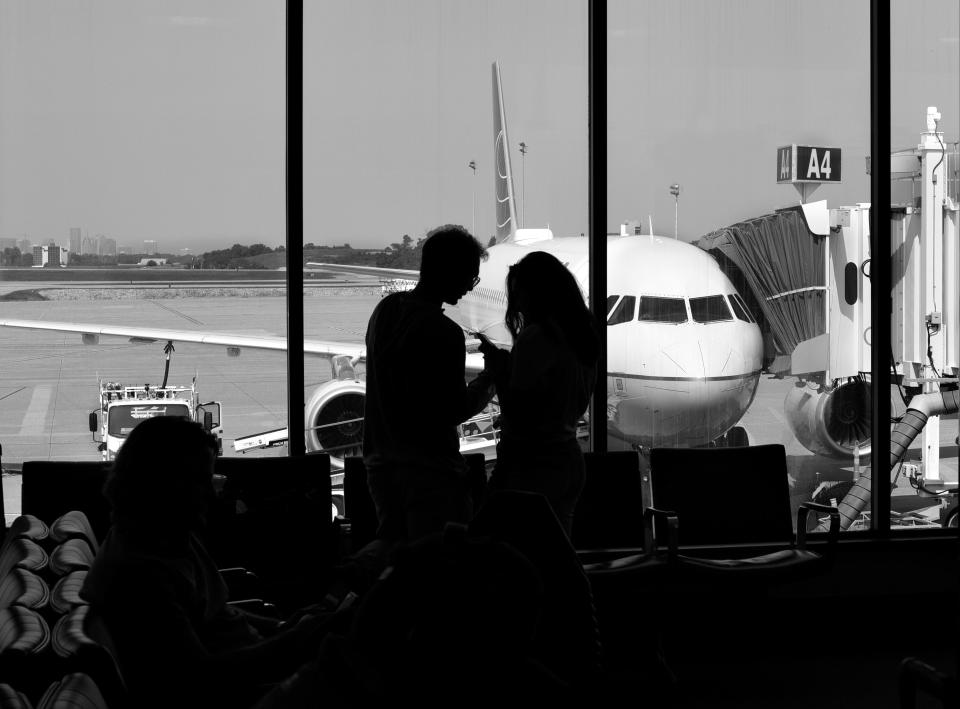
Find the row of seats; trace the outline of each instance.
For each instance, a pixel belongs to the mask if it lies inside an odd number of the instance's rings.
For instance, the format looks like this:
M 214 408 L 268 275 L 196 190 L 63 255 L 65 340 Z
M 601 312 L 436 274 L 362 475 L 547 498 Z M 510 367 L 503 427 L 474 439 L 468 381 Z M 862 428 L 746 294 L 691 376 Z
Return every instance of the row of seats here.
M 108 705 L 95 682 L 86 674 L 77 672 L 66 675 L 50 683 L 35 703 L 26 694 L 10 684 L 0 683 L 0 709 L 108 709 Z
M 204 542 L 221 567 L 242 567 L 253 572 L 262 580 L 264 594 L 285 611 L 307 604 L 328 581 L 327 576 L 339 552 L 339 544 L 330 513 L 332 502 L 330 461 L 328 455 L 314 453 L 299 457 L 217 458 L 215 465 L 218 496 L 208 516 L 209 530 Z M 99 462 L 25 461 L 22 468 L 21 511 L 38 519 L 55 520 L 73 510 L 84 511 L 92 538 L 102 539 L 110 528 L 109 506 L 102 493 L 109 465 Z M 59 526 L 67 525 L 68 517 Z
M 90 607 L 80 603 L 58 618 L 51 628 L 41 613 L 19 605 L 12 605 L 0 611 L 0 683 L 7 684 L 26 696 L 36 696 L 58 678 L 66 674 L 82 673 L 87 676 L 110 705 L 122 707 L 125 691 L 121 675 L 105 631 L 96 633 L 97 620 L 90 616 Z
M 57 616 L 67 612 L 74 606 L 81 602 L 79 591 L 82 586 L 87 573 L 86 569 L 78 569 L 69 572 L 58 579 L 52 588 L 41 576 L 26 568 L 14 567 L 0 581 L 0 610 L 16 605 L 49 615 Z
M 20 515 L 6 532 L 0 550 L 0 610 L 16 605 L 43 613 L 51 622 L 80 602 L 79 592 L 87 572 L 93 562 L 99 543 L 84 513 L 78 510 L 73 510 L 61 516 L 49 526 L 34 515 Z
M 806 513 L 834 517 L 833 510 L 802 505 L 795 535 L 791 514 L 785 453 L 781 445 L 701 451 L 656 449 L 649 462 L 633 451 L 587 455 L 587 482 L 575 515 L 573 543 L 596 591 L 600 625 L 608 630 L 624 619 L 620 611 L 634 600 L 625 596 L 648 591 L 651 579 L 677 578 L 681 570 L 757 579 L 758 569 L 774 577 L 788 569 L 825 570 L 806 546 Z M 225 477 L 218 502 L 211 514 L 209 547 L 219 564 L 252 568 L 269 587 L 264 596 L 280 599 L 281 614 L 317 598 L 324 572 L 337 560 L 336 527 L 330 523 L 330 462 L 324 455 L 299 458 L 219 459 L 216 471 Z M 64 496 L 81 506 L 91 499 L 90 513 L 105 526 L 107 520 L 97 512 L 105 469 L 99 464 L 24 464 L 23 511 L 46 510 L 48 517 L 66 513 Z M 343 478 L 346 520 L 342 527 L 349 530 L 350 548 L 360 548 L 375 535 L 376 517 L 368 492 L 362 458 L 347 458 Z M 714 559 L 704 544 L 751 544 L 752 554 L 744 559 Z M 483 501 L 486 473 L 482 455 L 468 457 L 474 499 Z M 65 476 L 78 472 L 85 476 L 82 488 L 79 477 L 63 482 Z M 623 643 L 630 642 L 633 630 L 623 632 Z M 775 543 L 781 547 L 771 552 L 764 546 Z
M 584 553 L 650 552 L 659 547 L 677 564 L 696 558 L 679 554 L 680 548 L 739 545 L 777 545 L 807 552 L 807 528 L 809 515 L 830 519 L 829 545 L 834 543 L 840 529 L 837 509 L 804 501 L 799 506 L 795 526 L 792 519 L 786 455 L 782 444 L 722 449 L 652 449 L 649 464 L 634 451 L 586 453 L 586 482 L 575 512 L 572 541 L 575 548 Z M 376 524 L 376 513 L 366 485 L 366 473 L 362 458 L 349 456 L 345 461 L 344 476 L 345 513 L 354 543 L 361 546 L 374 537 Z M 474 500 L 483 500 L 485 479 L 482 455 L 467 456 Z M 776 563 L 783 567 L 785 556 L 780 554 Z M 813 557 L 805 553 L 796 555 L 797 560 Z M 722 568 L 734 568 L 731 563 L 723 563 Z M 755 561 L 748 566 L 755 570 L 759 566 Z
M 586 453 L 586 483 L 574 514 L 572 542 L 589 581 L 608 665 L 661 667 L 659 681 L 673 674 L 667 658 L 675 653 L 666 640 L 682 645 L 680 626 L 686 622 L 691 643 L 705 626 L 726 613 L 735 629 L 737 621 L 753 622 L 765 612 L 762 598 L 770 587 L 829 572 L 839 532 L 839 512 L 834 508 L 804 502 L 799 505 L 794 529 L 786 456 L 782 445 L 725 449 L 654 449 L 648 459 L 633 451 Z M 366 485 L 366 472 L 361 458 L 346 458 L 344 488 L 346 515 L 356 546 L 374 537 L 376 516 Z M 829 520 L 830 533 L 812 549 L 806 540 L 809 515 L 812 521 Z M 485 475 L 473 464 L 471 472 L 475 500 L 482 500 Z M 733 548 L 743 555 L 729 556 Z
M 35 515 L 25 514 L 18 517 L 7 531 L 0 549 L 0 682 L 6 683 L 11 706 L 30 706 L 27 696 L 40 696 L 38 706 L 107 706 L 103 695 L 112 696 L 114 706 L 120 706 L 124 686 L 108 640 L 94 640 L 96 623 L 79 594 L 100 542 L 82 510 L 69 510 L 48 525 Z

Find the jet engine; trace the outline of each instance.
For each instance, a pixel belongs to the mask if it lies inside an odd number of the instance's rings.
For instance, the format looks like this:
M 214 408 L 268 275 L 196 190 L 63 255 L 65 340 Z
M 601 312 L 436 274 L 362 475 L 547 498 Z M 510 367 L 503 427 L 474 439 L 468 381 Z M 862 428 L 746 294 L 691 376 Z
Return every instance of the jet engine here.
M 802 383 L 790 390 L 785 398 L 784 405 L 787 420 L 798 441 L 811 452 L 836 457 L 852 457 L 855 444 L 859 442 L 860 456 L 869 456 L 871 449 L 871 397 L 869 383 L 859 378 L 852 378 L 832 389 L 814 388 Z
M 362 453 L 365 383 L 353 380 L 332 380 L 316 388 L 312 393 L 305 406 L 306 451 L 324 451 L 330 455 L 332 463 L 340 464 L 345 456 L 358 455 Z

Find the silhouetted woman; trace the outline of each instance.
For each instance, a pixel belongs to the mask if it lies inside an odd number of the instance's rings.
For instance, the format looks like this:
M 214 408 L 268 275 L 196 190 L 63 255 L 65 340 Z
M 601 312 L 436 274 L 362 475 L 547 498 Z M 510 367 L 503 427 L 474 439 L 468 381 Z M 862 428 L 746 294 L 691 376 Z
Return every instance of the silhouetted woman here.
M 494 368 L 497 393 L 501 410 L 501 436 L 497 451 L 497 461 L 490 483 L 492 489 L 515 489 L 538 492 L 546 496 L 569 537 L 571 532 L 573 512 L 584 483 L 584 459 L 576 437 L 577 422 L 587 408 L 595 383 L 600 341 L 596 325 L 574 276 L 558 259 L 546 252 L 533 252 L 509 268 L 506 284 L 507 296 L 506 325 L 513 338 L 513 347 L 510 353 L 497 349 L 482 336 L 481 350 Z

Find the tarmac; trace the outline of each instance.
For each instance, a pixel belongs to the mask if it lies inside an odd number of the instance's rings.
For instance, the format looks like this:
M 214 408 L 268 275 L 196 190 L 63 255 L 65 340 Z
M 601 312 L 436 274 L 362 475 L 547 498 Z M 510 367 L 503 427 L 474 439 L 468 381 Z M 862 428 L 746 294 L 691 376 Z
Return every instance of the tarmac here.
M 18 467 L 26 460 L 99 460 L 100 455 L 88 427 L 88 414 L 97 408 L 98 378 L 130 384 L 160 384 L 164 371 L 163 343 L 130 343 L 121 338 L 101 338 L 98 345 L 83 345 L 78 334 L 0 328 L 0 443 L 3 447 L 3 510 L 9 523 L 20 511 Z M 220 283 L 203 298 L 177 287 L 160 297 L 155 290 L 122 289 L 98 299 L 73 295 L 68 299 L 0 302 L 0 319 L 28 319 L 189 329 L 251 335 L 285 335 L 286 303 L 283 295 L 228 294 L 233 284 Z M 221 401 L 225 455 L 232 455 L 234 438 L 286 426 L 286 354 L 245 349 L 238 357 L 229 357 L 224 347 L 177 343 L 167 383 L 188 384 L 195 375 L 202 400 Z M 793 499 L 808 499 L 820 482 L 853 479 L 852 463 L 812 454 L 797 441 L 787 424 L 783 408 L 784 397 L 795 384 L 794 378 L 779 379 L 763 374 L 753 403 L 742 419 L 752 444 L 781 443 L 786 448 Z M 304 330 L 307 339 L 352 343 L 362 342 L 369 315 L 381 296 L 378 280 L 328 283 L 305 296 Z M 957 416 L 953 415 L 941 421 L 941 467 L 945 476 L 957 477 Z M 925 508 L 932 521 L 936 512 L 929 499 L 917 497 L 902 475 L 895 491 L 894 509 Z M 327 361 L 309 356 L 305 362 L 305 395 L 332 376 Z M 39 284 L 4 282 L 1 291 L 37 288 Z M 285 446 L 249 452 L 245 455 L 286 455 Z M 919 459 L 919 441 L 915 441 L 907 458 Z

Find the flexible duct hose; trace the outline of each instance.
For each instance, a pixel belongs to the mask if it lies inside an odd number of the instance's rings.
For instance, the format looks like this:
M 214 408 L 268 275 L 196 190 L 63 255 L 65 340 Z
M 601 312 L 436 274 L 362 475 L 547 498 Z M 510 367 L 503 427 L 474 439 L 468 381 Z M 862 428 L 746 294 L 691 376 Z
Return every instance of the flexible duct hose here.
M 891 431 L 890 470 L 892 471 L 904 456 L 909 446 L 922 430 L 930 416 L 952 413 L 960 410 L 960 390 L 923 394 L 913 397 L 904 415 Z M 840 526 L 842 530 L 847 530 L 869 503 L 871 498 L 872 466 L 863 472 L 839 504 L 838 509 L 841 516 Z M 827 531 L 827 525 L 819 524 L 815 531 Z

